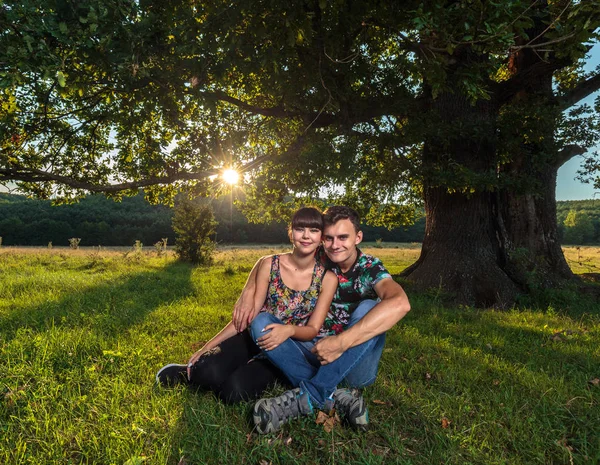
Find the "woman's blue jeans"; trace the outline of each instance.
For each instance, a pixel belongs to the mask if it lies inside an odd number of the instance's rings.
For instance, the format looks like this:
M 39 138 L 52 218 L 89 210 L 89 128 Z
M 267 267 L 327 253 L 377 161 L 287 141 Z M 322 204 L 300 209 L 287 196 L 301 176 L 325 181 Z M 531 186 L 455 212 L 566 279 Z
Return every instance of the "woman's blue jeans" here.
M 326 399 L 331 396 L 340 383 L 352 387 L 363 387 L 372 384 L 376 379 L 379 362 L 385 342 L 385 334 L 381 334 L 344 352 L 340 357 L 331 363 L 322 366 L 317 359 L 310 351 L 318 339 L 306 342 L 288 339 L 273 350 L 263 352 L 267 358 L 283 372 L 294 386 L 299 386 L 309 393 L 311 401 L 315 407 L 323 407 Z M 280 320 L 270 313 L 262 312 L 251 322 L 250 329 L 254 342 L 266 333 L 261 331 L 269 324 L 276 323 L 282 324 Z M 378 302 L 374 300 L 363 300 L 351 315 L 348 327 L 352 326 L 368 313 Z

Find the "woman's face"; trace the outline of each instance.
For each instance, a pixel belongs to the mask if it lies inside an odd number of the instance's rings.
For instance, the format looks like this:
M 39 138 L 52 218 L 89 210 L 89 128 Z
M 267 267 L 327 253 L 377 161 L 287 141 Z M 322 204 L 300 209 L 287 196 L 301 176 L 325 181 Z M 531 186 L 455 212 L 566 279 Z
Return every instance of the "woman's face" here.
M 322 231 L 316 228 L 302 227 L 297 227 L 292 228 L 291 235 L 291 240 L 294 248 L 305 253 L 313 253 L 321 243 Z

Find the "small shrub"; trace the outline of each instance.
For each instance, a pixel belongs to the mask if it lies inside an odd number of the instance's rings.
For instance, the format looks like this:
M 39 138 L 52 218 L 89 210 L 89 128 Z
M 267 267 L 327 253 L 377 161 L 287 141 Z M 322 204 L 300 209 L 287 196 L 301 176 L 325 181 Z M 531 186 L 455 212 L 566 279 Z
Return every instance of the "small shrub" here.
M 232 276 L 235 275 L 236 271 L 232 265 L 227 265 L 225 269 L 224 270 L 224 274 L 228 276 Z
M 175 206 L 175 210 L 172 222 L 174 231 L 176 235 L 175 250 L 180 259 L 194 263 L 207 265 L 212 263 L 213 255 L 216 245 L 211 238 L 214 234 L 217 223 L 214 219 L 213 211 L 209 205 L 203 205 L 184 199 L 179 199 Z
M 140 240 L 136 240 L 133 245 L 132 248 L 133 252 L 137 254 L 141 254 L 143 249 L 143 244 Z
M 53 247 L 52 241 L 49 241 L 47 247 L 48 249 L 52 249 Z
M 2 236 L 0 236 L 0 248 L 2 245 Z
M 70 238 L 69 240 L 69 244 L 71 249 L 77 249 L 79 248 L 79 244 L 81 240 L 81 238 Z
M 162 256 L 167 250 L 167 244 L 168 238 L 162 238 L 162 239 L 155 243 L 154 246 L 157 252 L 157 256 Z
M 376 239 L 374 247 L 377 248 L 383 248 L 382 241 L 383 243 L 383 239 L 381 238 L 377 238 L 379 239 Z

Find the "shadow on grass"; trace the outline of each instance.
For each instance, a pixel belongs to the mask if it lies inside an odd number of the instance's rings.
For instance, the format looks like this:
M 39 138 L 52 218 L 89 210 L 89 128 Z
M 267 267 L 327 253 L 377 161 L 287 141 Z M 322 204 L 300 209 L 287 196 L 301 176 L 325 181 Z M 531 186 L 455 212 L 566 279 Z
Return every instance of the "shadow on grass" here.
M 92 331 L 107 336 L 115 336 L 140 322 L 151 312 L 162 304 L 186 297 L 194 292 L 189 279 L 192 269 L 189 265 L 173 262 L 160 269 L 130 274 L 124 274 L 121 282 L 106 282 L 82 291 L 70 292 L 55 300 L 49 300 L 39 305 L 25 306 L 15 306 L 0 316 L 0 332 L 5 341 L 12 339 L 18 331 L 26 328 L 35 332 L 45 331 L 51 328 L 61 328 L 92 327 Z
M 373 419 L 389 425 L 396 424 L 400 427 L 408 453 L 414 452 L 418 456 L 443 457 L 449 463 L 568 463 L 570 455 L 583 461 L 593 456 L 594 443 L 600 432 L 589 407 L 597 402 L 597 392 L 587 384 L 600 364 L 594 339 L 598 335 L 594 328 L 587 333 L 581 319 L 534 311 L 506 314 L 485 310 L 440 308 L 415 298 L 418 304 L 413 304 L 414 311 L 390 333 L 379 379 L 370 395 L 390 403 L 384 408 L 375 405 Z M 385 428 L 379 428 L 380 435 L 390 442 L 394 441 Z M 560 339 L 551 339 L 555 332 L 561 333 Z M 589 325 L 593 327 L 596 317 L 592 314 Z M 427 463 L 418 458 L 414 463 Z M 446 416 L 449 423 L 442 424 Z

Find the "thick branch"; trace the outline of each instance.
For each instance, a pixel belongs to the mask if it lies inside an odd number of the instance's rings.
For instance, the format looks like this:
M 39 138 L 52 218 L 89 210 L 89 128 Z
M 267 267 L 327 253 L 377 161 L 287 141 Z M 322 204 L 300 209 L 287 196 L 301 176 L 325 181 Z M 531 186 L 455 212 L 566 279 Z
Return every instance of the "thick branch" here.
M 568 145 L 558 152 L 556 160 L 556 167 L 559 168 L 565 163 L 569 160 L 575 156 L 580 155 L 586 152 L 586 149 L 578 145 Z
M 219 174 L 220 169 L 215 168 L 199 171 L 187 172 L 183 171 L 171 173 L 165 176 L 154 176 L 139 180 L 115 184 L 99 184 L 49 172 L 43 170 L 15 167 L 10 168 L 0 168 L 0 182 L 15 181 L 34 183 L 52 182 L 68 186 L 72 188 L 95 192 L 112 193 L 162 184 L 170 184 L 179 181 L 201 180 Z M 278 156 L 283 157 L 296 154 L 301 150 L 305 140 L 304 136 L 299 136 L 283 154 L 262 155 L 238 168 L 241 173 L 252 171 L 266 162 Z
M 559 99 L 559 103 L 563 110 L 568 108 L 576 104 L 591 94 L 599 90 L 600 90 L 600 73 L 579 84 L 567 94 Z
M 4 168 L 0 170 L 0 180 L 36 183 L 50 182 L 62 184 L 72 188 L 86 190 L 92 192 L 101 192 L 110 193 L 133 189 L 160 184 L 169 184 L 181 180 L 200 180 L 218 174 L 218 170 L 214 169 L 195 172 L 181 172 L 166 176 L 157 176 L 135 181 L 116 184 L 98 184 L 91 182 L 78 180 L 67 176 L 58 175 L 54 173 L 41 170 L 33 169 Z
M 282 118 L 300 118 L 313 128 L 321 128 L 337 124 L 356 123 L 370 121 L 372 118 L 390 115 L 401 117 L 406 116 L 398 112 L 404 110 L 406 110 L 387 96 L 378 99 L 370 98 L 367 102 L 364 99 L 355 101 L 354 108 L 362 109 L 353 113 L 350 108 L 351 115 L 345 115 L 322 112 L 304 112 L 299 110 L 291 111 L 285 109 L 281 106 L 271 107 L 260 107 L 249 104 L 229 95 L 221 91 L 214 92 L 202 92 L 201 94 L 208 98 L 227 102 L 251 113 L 269 117 Z

